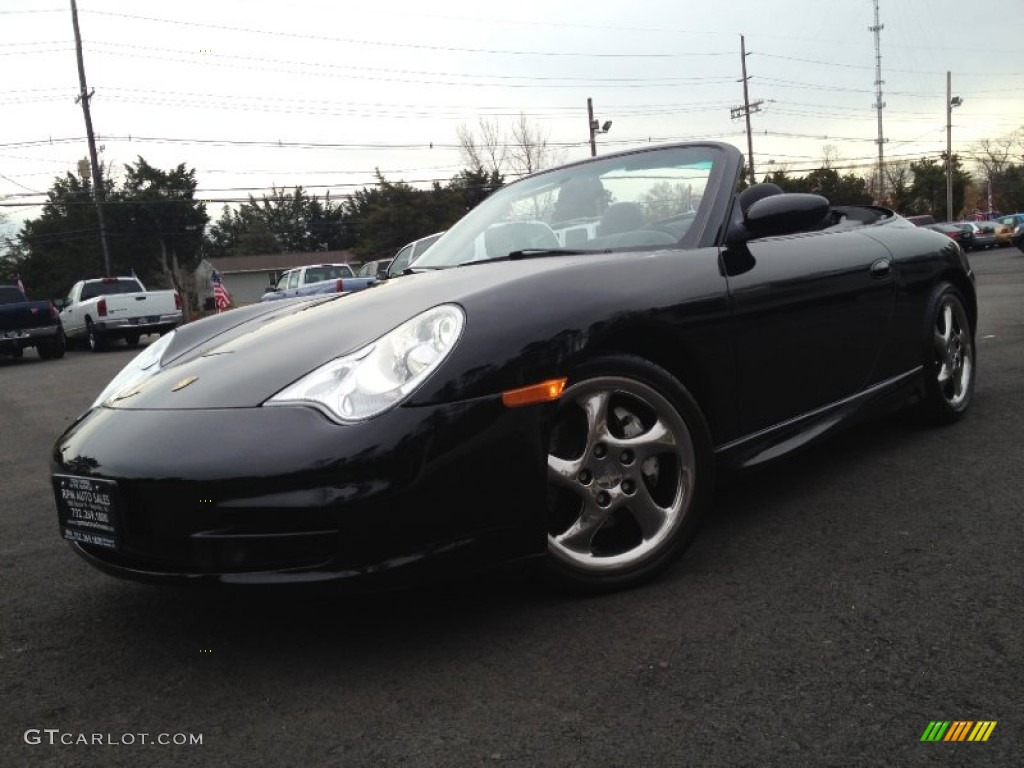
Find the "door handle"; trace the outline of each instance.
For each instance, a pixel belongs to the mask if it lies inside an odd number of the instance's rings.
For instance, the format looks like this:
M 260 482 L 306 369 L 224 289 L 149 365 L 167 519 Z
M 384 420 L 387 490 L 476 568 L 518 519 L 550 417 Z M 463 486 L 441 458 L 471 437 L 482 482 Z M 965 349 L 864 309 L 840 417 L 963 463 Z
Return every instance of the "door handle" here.
M 887 258 L 883 258 L 878 260 L 871 264 L 870 271 L 872 278 L 877 279 L 885 279 L 889 277 L 892 271 L 891 266 L 891 260 Z

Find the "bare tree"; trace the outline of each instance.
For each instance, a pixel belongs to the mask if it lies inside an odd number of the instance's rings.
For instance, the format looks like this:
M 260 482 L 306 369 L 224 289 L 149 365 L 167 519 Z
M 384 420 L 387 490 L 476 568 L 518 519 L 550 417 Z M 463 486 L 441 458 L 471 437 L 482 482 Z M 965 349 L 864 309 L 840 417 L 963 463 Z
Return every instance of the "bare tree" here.
M 651 186 L 647 192 L 640 196 L 639 201 L 643 209 L 648 221 L 655 221 L 688 212 L 694 210 L 692 186 L 688 184 L 661 181 Z
M 984 139 L 974 144 L 967 155 L 974 163 L 974 177 L 978 192 L 979 201 L 978 208 L 990 211 L 1007 207 L 1012 210 L 1019 207 L 1021 198 L 1019 169 L 1024 162 L 1024 128 L 1020 128 L 1010 133 L 994 139 Z
M 503 134 L 497 121 L 491 121 L 480 117 L 476 131 L 462 123 L 457 129 L 460 155 L 465 163 L 472 168 L 486 171 L 490 173 L 496 172 L 501 173 L 505 167 L 508 150 Z
M 904 211 L 910 194 L 910 189 L 913 182 L 913 174 L 908 161 L 903 160 L 889 161 L 883 166 L 883 171 L 888 200 L 890 206 L 899 212 Z
M 988 181 L 1002 174 L 1006 168 L 1015 158 L 1015 136 L 1011 134 L 997 139 L 983 139 L 975 144 L 970 155 L 975 162 L 981 178 Z
M 564 153 L 551 146 L 547 133 L 540 125 L 530 122 L 522 112 L 506 134 L 497 122 L 480 118 L 476 129 L 461 124 L 457 130 L 460 154 L 467 165 L 490 172 L 509 173 L 516 176 L 525 175 L 563 161 Z
M 822 163 L 821 168 L 827 170 L 835 167 L 839 159 L 839 152 L 836 145 L 829 143 L 822 146 Z
M 547 131 L 537 124 L 529 122 L 524 114 L 520 113 L 519 118 L 511 127 L 510 168 L 514 174 L 525 175 L 559 163 L 563 153 L 550 145 Z

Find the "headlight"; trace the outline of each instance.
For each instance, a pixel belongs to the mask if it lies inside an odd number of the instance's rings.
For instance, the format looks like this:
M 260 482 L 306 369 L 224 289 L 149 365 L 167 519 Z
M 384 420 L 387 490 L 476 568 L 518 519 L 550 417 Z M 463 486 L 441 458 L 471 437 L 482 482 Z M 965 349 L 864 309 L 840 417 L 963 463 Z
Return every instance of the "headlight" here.
M 142 381 L 156 374 L 160 369 L 159 361 L 164 352 L 173 340 L 176 331 L 172 331 L 159 338 L 156 342 L 150 344 L 127 364 L 107 386 L 93 403 L 92 407 L 105 405 L 117 397 L 133 388 Z
M 415 391 L 449 354 L 460 337 L 465 324 L 465 314 L 459 306 L 449 304 L 436 307 L 411 319 L 360 350 L 327 363 L 270 398 L 265 405 L 283 405 L 306 404 L 320 408 L 332 419 L 342 423 L 362 421 L 378 415 L 397 405 Z

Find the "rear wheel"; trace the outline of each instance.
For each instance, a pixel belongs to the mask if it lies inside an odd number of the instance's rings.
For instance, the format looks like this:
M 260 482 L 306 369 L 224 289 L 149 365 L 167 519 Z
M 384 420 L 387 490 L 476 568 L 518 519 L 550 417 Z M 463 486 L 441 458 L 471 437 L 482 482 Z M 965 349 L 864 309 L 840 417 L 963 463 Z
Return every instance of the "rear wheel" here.
M 559 583 L 593 592 L 632 586 L 653 577 L 686 548 L 696 531 L 699 520 L 710 499 L 713 472 L 710 433 L 695 399 L 670 373 L 645 360 L 624 355 L 598 359 L 579 369 L 561 398 L 550 438 L 548 464 L 548 572 Z
M 972 398 L 976 369 L 976 357 L 973 328 L 961 294 L 954 286 L 944 282 L 935 291 L 929 305 L 925 358 L 924 362 L 925 390 L 923 409 L 927 418 L 936 423 L 948 423 L 959 419 L 966 411 Z
M 138 346 L 140 339 L 140 334 L 132 334 L 125 337 L 126 345 L 130 348 L 134 348 Z
M 52 340 L 48 344 L 37 346 L 37 353 L 42 360 L 58 359 L 64 356 L 66 349 L 66 340 L 62 329 L 58 328 L 57 332 Z
M 105 339 L 97 332 L 91 319 L 86 319 L 86 333 L 88 346 L 91 351 L 96 352 L 102 351 L 106 347 Z

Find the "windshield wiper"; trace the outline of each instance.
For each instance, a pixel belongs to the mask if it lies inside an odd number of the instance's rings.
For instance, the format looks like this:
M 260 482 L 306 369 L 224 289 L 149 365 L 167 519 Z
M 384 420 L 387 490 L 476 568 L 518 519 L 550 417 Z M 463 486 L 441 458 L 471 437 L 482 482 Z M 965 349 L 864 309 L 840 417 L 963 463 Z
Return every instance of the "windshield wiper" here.
M 559 248 L 537 248 L 512 251 L 504 255 L 481 259 L 475 259 L 454 265 L 460 268 L 501 261 L 517 260 L 536 257 L 608 253 L 612 251 L 605 249 L 597 250 L 593 249 L 585 250 Z
M 512 260 L 535 257 L 558 255 L 579 255 L 583 254 L 609 252 L 606 250 L 586 250 L 562 248 L 532 248 L 528 249 L 517 250 L 509 252 L 505 258 Z

